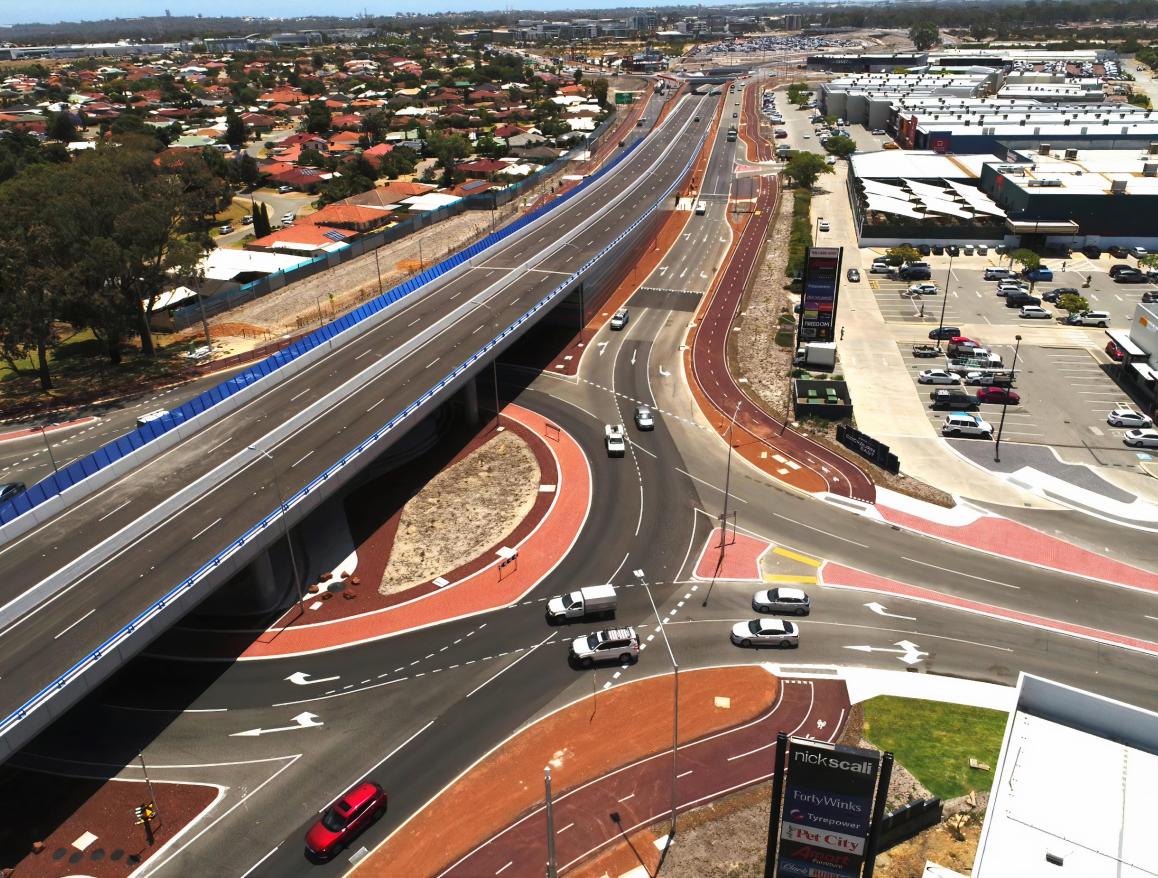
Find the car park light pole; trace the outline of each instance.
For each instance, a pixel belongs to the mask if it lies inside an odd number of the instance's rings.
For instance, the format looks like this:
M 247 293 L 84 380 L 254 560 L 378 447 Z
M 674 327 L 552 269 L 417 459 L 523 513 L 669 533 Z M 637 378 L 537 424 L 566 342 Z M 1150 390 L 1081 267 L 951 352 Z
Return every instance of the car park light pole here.
M 944 320 L 951 277 L 952 266 L 954 256 L 950 254 L 945 286 L 939 323 L 937 337 L 937 348 L 940 352 L 942 339 L 941 337 L 944 324 Z
M 1000 459 L 999 455 L 1001 438 L 1006 414 L 1009 401 L 1010 388 L 1005 388 L 1003 399 L 1002 412 L 995 447 L 995 454 L 994 461 L 999 463 Z M 1011 369 L 1011 385 L 1016 377 L 1016 368 L 1020 342 L 1023 337 L 1019 334 L 1015 336 L 1015 349 Z

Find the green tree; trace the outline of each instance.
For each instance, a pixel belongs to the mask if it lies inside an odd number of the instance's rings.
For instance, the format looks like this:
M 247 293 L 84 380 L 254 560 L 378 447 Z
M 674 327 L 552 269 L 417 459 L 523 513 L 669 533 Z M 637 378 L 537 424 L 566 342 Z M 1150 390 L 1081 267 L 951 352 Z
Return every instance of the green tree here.
M 236 148 L 245 144 L 248 139 L 248 133 L 244 121 L 231 107 L 226 114 L 226 129 L 218 142 L 227 144 Z
M 981 21 L 976 21 L 970 24 L 969 29 L 970 36 L 976 41 L 981 41 L 990 33 L 990 29 L 987 24 Z
M 49 113 L 47 120 L 46 135 L 51 139 L 64 143 L 69 143 L 79 140 L 78 129 L 71 115 L 67 111 L 59 113 Z
M 785 175 L 802 187 L 810 189 L 814 186 L 821 174 L 833 172 L 831 167 L 827 165 L 823 157 L 815 153 L 802 151 L 797 153 L 788 160 L 784 170 Z
M 254 218 L 253 227 L 254 236 L 259 239 L 268 236 L 272 231 L 267 204 L 261 201 L 254 210 L 253 217 Z
M 919 251 L 914 247 L 910 245 L 899 245 L 886 251 L 885 258 L 888 263 L 893 266 L 899 266 L 907 262 L 919 261 L 921 258 Z
M 477 139 L 474 146 L 476 153 L 490 159 L 498 159 L 503 157 L 507 154 L 507 150 L 506 146 L 488 135 Z
M 938 43 L 940 39 L 939 31 L 936 25 L 930 21 L 922 20 L 912 25 L 909 30 L 909 37 L 918 51 L 926 51 Z
M 1078 294 L 1071 293 L 1060 296 L 1057 303 L 1059 308 L 1070 313 L 1075 313 L 1089 310 L 1089 303 L 1086 298 Z
M 846 158 L 855 153 L 857 148 L 855 142 L 852 138 L 842 135 L 837 135 L 829 138 L 825 143 L 825 147 L 828 152 L 840 158 Z
M 310 133 L 321 134 L 327 133 L 330 129 L 332 124 L 332 113 L 323 101 L 311 101 L 307 106 L 302 128 Z
M 609 84 L 607 79 L 603 77 L 597 77 L 590 80 L 587 84 L 592 96 L 600 106 L 608 106 L 608 98 Z
M 316 148 L 312 146 L 307 146 L 302 149 L 299 155 L 298 164 L 309 167 L 319 168 L 323 168 L 327 166 L 327 158 Z
M 1008 257 L 1012 264 L 1019 265 L 1026 270 L 1031 270 L 1041 265 L 1041 259 L 1039 255 L 1031 250 L 1024 248 L 1020 248 L 1009 252 Z
M 443 135 L 432 132 L 426 139 L 426 150 L 428 154 L 438 159 L 438 163 L 443 172 L 443 185 L 449 186 L 455 184 L 454 167 L 458 160 L 470 155 L 471 151 L 470 143 L 462 135 Z

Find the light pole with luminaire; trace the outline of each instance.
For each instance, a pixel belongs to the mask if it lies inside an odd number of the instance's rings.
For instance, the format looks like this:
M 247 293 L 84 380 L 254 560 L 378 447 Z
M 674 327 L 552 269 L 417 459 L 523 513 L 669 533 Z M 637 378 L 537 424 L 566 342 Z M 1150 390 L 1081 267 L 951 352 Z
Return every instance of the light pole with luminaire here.
M 733 443 L 733 433 L 741 404 L 738 400 L 727 434 L 728 448 L 723 509 L 721 516 L 721 524 L 722 528 L 720 548 L 722 555 L 726 542 L 726 537 L 728 506 L 730 495 L 730 474 Z
M 1007 386 L 1003 400 L 1002 410 L 998 433 L 996 439 L 994 462 L 1000 462 L 999 451 L 1004 422 L 1009 400 L 1009 394 L 1013 391 Z M 1015 336 L 1015 349 L 1011 369 L 1011 384 L 1016 380 L 1016 367 L 1020 342 L 1023 337 L 1019 334 Z
M 47 438 L 45 431 L 45 427 L 41 424 L 38 428 L 44 442 L 55 474 L 58 473 L 58 469 L 49 440 Z
M 663 637 L 668 650 L 673 670 L 673 731 L 671 797 L 671 827 L 668 845 L 676 833 L 677 790 L 678 717 L 679 695 L 679 667 L 675 657 L 648 583 L 640 576 L 640 581 L 646 592 L 657 620 L 657 624 Z
M 942 330 L 944 326 L 944 320 L 951 277 L 953 258 L 953 254 L 949 253 L 949 263 L 943 295 L 943 299 L 937 337 L 937 346 L 938 352 L 941 348 L 941 340 Z
M 248 448 L 267 458 L 271 464 L 271 471 L 273 478 L 273 482 L 278 499 L 279 511 L 283 526 L 283 533 L 288 547 L 295 586 L 297 590 L 299 610 L 304 613 L 304 596 L 301 579 L 299 573 L 287 519 L 287 511 L 276 469 L 276 463 L 273 457 L 269 452 L 251 444 Z

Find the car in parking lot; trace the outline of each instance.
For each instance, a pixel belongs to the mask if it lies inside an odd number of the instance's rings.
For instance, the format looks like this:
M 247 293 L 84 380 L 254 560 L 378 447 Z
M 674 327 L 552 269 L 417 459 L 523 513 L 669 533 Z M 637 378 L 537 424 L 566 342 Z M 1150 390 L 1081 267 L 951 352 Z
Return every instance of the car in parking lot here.
M 1003 370 L 988 369 L 968 372 L 964 375 L 964 381 L 966 385 L 987 387 L 992 386 L 1010 386 L 1014 380 L 1011 372 Z
M 1056 303 L 1062 296 L 1071 294 L 1075 295 L 1079 295 L 1079 289 L 1071 287 L 1063 287 L 1061 288 L 1055 288 L 1045 292 L 1040 296 L 1044 302 Z
M 366 781 L 347 791 L 327 809 L 306 835 L 305 844 L 307 855 L 313 859 L 328 860 L 338 853 L 357 835 L 386 811 L 388 800 L 387 794 L 381 786 L 371 781 Z
M 1148 255 L 1148 252 L 1146 248 L 1141 246 L 1135 246 L 1130 249 L 1130 255 L 1134 256 L 1137 259 L 1141 259 Z
M 955 388 L 954 389 L 938 388 L 930 393 L 931 407 L 936 409 L 966 410 L 978 408 L 978 399 L 973 395 L 963 390 Z
M 637 427 L 640 431 L 649 431 L 654 429 L 654 417 L 651 409 L 648 405 L 642 404 L 636 406 L 634 414 L 634 420 Z
M 1122 273 L 1134 273 L 1139 271 L 1138 269 L 1127 264 L 1115 264 L 1108 269 L 1108 273 L 1111 278 L 1115 278 Z
M 1123 271 L 1116 274 L 1113 279 L 1115 283 L 1122 284 L 1135 284 L 1150 283 L 1151 279 L 1144 273 L 1133 269 L 1128 271 Z
M 924 256 L 930 256 L 932 251 L 930 245 L 926 244 L 920 244 L 917 249 L 920 254 Z
M 870 266 L 870 273 L 879 274 L 887 274 L 892 271 L 892 267 L 885 259 L 875 259 Z
M 1126 432 L 1123 437 L 1123 441 L 1127 446 L 1136 447 L 1158 448 L 1158 430 L 1150 429 L 1134 429 Z
M 943 369 L 929 369 L 927 370 L 921 370 L 918 374 L 918 382 L 922 384 L 951 385 L 960 384 L 960 377 Z
M 745 647 L 773 647 L 784 648 L 799 646 L 799 629 L 796 624 L 782 619 L 757 619 L 734 624 L 730 635 L 733 643 Z
M 961 335 L 954 335 L 949 340 L 946 350 L 949 357 L 953 357 L 961 355 L 967 355 L 971 352 L 983 347 L 982 343 Z
M 955 257 L 960 255 L 960 248 L 956 245 L 945 245 L 945 251 L 947 255 Z
M 960 337 L 960 328 L 953 326 L 944 326 L 931 330 L 928 334 L 928 338 L 932 340 L 945 340 Z
M 1019 318 L 1024 319 L 1052 319 L 1052 315 L 1050 312 L 1038 305 L 1025 305 L 1020 308 Z
M 885 129 L 881 128 L 871 129 L 871 134 L 877 136 L 886 135 L 887 133 Z
M 909 286 L 908 293 L 912 296 L 937 295 L 938 290 L 935 284 L 929 283 L 917 283 Z
M 1110 315 L 1104 311 L 1089 310 L 1080 312 L 1071 313 L 1064 321 L 1066 325 L 1093 326 L 1104 328 L 1108 327 L 1111 321 Z
M 1141 299 L 1142 302 L 1147 303 L 1151 303 L 1158 302 L 1158 291 L 1152 290 L 1148 290 L 1143 292 Z
M 1053 281 L 1053 273 L 1051 269 L 1046 266 L 1036 266 L 1038 267 L 1024 269 L 1022 273 L 1024 277 L 1034 282 Z
M 1153 420 L 1148 415 L 1136 411 L 1128 406 L 1118 406 L 1107 415 L 1107 423 L 1112 426 L 1121 427 L 1148 428 L 1153 426 Z
M 826 232 L 830 231 L 830 225 L 827 220 L 821 219 L 818 224 L 818 230 L 822 232 Z
M 1023 293 L 1028 293 L 1029 289 L 1027 285 L 1018 281 L 1011 280 L 999 282 L 995 292 L 998 297 L 1004 297 L 1010 294 Z
M 948 436 L 964 436 L 966 435 L 991 437 L 993 429 L 992 425 L 979 416 L 968 412 L 961 411 L 950 413 L 945 419 L 942 425 L 942 434 Z
M 1015 405 L 1020 403 L 1020 397 L 1017 392 L 1008 388 L 997 386 L 984 387 L 977 391 L 978 402 Z
M 290 193 L 294 191 L 292 186 L 286 185 L 281 185 L 277 187 L 277 192 L 280 194 L 285 194 Z
M 1007 268 L 999 267 L 988 267 L 984 270 L 983 279 L 987 281 L 1007 279 L 1013 276 L 1013 272 Z
M 1125 353 L 1113 340 L 1109 340 L 1104 349 L 1107 355 L 1111 357 L 1114 361 L 1120 362 L 1124 359 Z
M 1114 258 L 1123 259 L 1129 255 L 1129 251 L 1125 247 L 1118 245 L 1113 245 L 1108 248 L 1107 252 Z
M 294 212 L 288 212 L 283 214 L 281 218 L 281 224 L 286 226 L 294 224 L 296 218 Z
M 1005 308 L 1020 308 L 1026 306 L 1039 306 L 1041 303 L 1041 299 L 1026 292 L 1011 292 L 1006 295 Z
M 1086 245 L 1081 251 L 1088 259 L 1098 259 L 1102 254 L 1102 249 L 1096 245 Z
M 787 613 L 797 615 L 808 615 L 810 611 L 810 598 L 803 589 L 787 587 L 762 590 L 757 592 L 753 595 L 752 602 L 753 609 L 758 612 L 777 613 Z

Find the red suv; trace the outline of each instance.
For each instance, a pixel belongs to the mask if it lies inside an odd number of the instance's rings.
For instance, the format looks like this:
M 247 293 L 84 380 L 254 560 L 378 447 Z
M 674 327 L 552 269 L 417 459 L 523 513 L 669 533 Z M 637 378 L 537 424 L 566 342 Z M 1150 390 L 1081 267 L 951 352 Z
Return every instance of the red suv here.
M 1013 405 L 1019 404 L 1020 400 L 1019 394 L 1015 391 L 999 386 L 981 387 L 977 392 L 977 398 L 979 402 L 986 403 L 995 403 L 1000 404 L 1005 403 Z
M 328 860 L 338 853 L 354 837 L 385 812 L 387 805 L 387 793 L 376 783 L 368 781 L 358 785 L 343 795 L 329 808 L 307 834 L 305 842 L 307 856 L 321 860 Z

